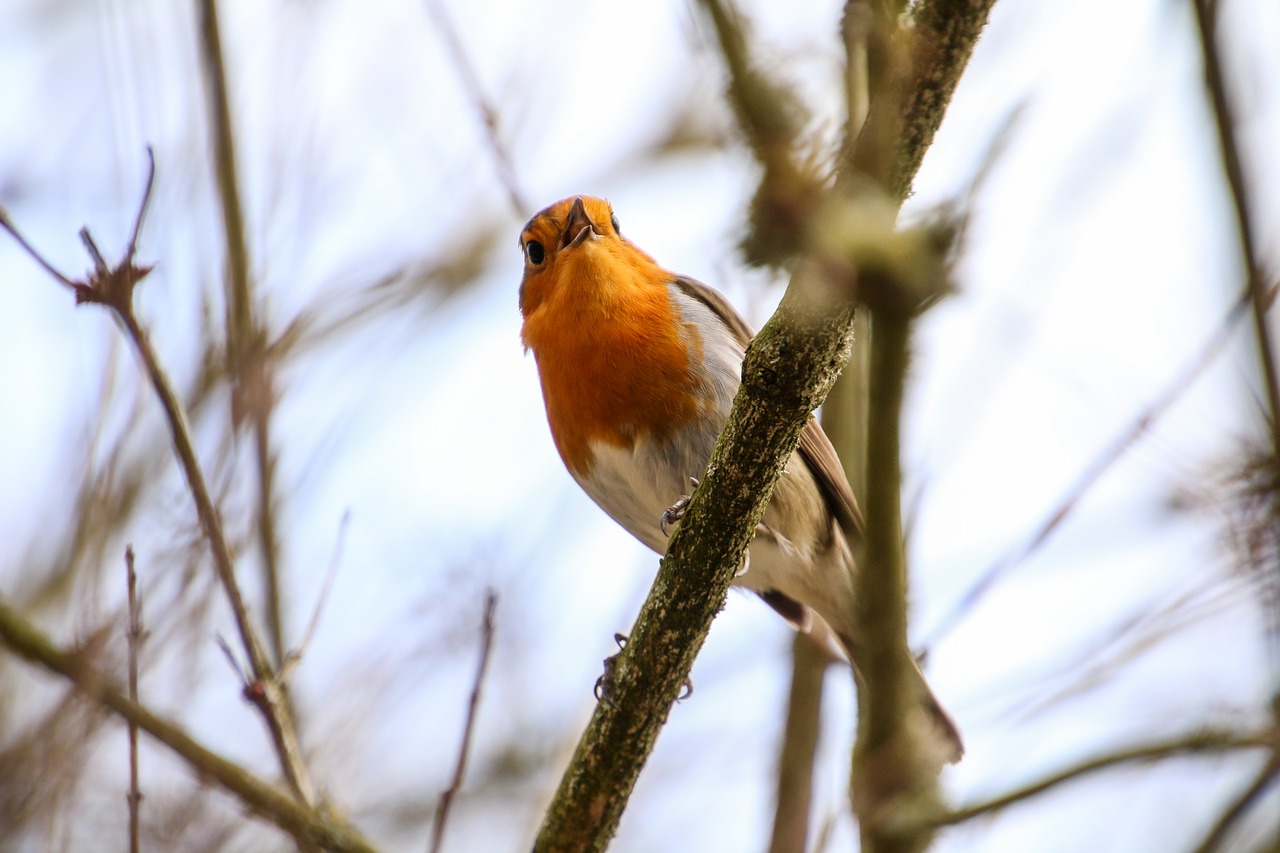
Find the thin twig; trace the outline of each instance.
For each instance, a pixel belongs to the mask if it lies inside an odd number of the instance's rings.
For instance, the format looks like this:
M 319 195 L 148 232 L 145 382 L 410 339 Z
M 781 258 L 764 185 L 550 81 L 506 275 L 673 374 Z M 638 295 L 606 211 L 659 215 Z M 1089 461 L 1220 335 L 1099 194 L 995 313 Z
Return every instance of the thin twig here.
M 1212 335 L 1166 388 L 1142 410 L 1129 426 L 1092 462 L 1025 543 L 990 566 L 949 611 L 940 619 L 923 645 L 925 649 L 934 647 L 993 589 L 999 580 L 1037 551 L 1066 520 L 1074 509 L 1103 477 L 1181 397 L 1228 343 L 1250 302 L 1250 295 L 1246 291 L 1231 307 Z
M 225 65 L 221 42 L 216 0 L 199 0 L 200 25 L 199 46 L 209 92 L 209 110 L 220 206 L 222 215 L 227 267 L 226 278 L 228 353 L 231 367 L 238 368 L 246 351 L 248 342 L 245 338 L 252 328 L 249 283 L 249 264 L 243 212 L 239 191 L 231 114 Z
M 141 198 L 125 252 L 125 258 L 131 259 L 136 256 L 138 240 L 145 217 L 149 209 L 153 194 L 155 174 L 155 159 L 153 147 L 149 144 L 145 148 L 148 161 L 147 176 Z
M 809 832 L 814 766 L 821 727 L 821 710 L 825 673 L 832 660 L 831 653 L 820 646 L 811 634 L 797 632 L 793 640 L 791 682 L 777 776 L 775 809 L 769 848 L 770 853 L 785 853 L 804 850 Z
M 1264 381 L 1272 467 L 1280 466 L 1280 380 L 1271 328 L 1266 317 L 1270 303 L 1259 254 L 1249 195 L 1249 184 L 1237 135 L 1233 104 L 1228 92 L 1223 63 L 1217 40 L 1220 3 L 1203 0 L 1193 0 L 1206 80 L 1214 115 L 1223 166 L 1234 208 L 1242 263 L 1246 272 L 1258 357 Z M 1264 601 L 1266 632 L 1272 646 L 1273 701 L 1280 704 L 1280 548 L 1272 547 L 1274 558 L 1263 573 Z M 1277 544 L 1274 520 L 1280 517 L 1280 492 L 1271 495 L 1270 513 L 1273 519 L 1270 529 L 1273 547 Z
M 339 525 L 338 533 L 328 569 L 305 632 L 296 647 L 286 654 L 281 676 L 287 677 L 302 660 L 318 626 L 320 618 L 325 606 L 340 563 L 351 513 L 347 511 L 343 515 Z
M 476 70 L 450 18 L 439 0 L 427 0 L 427 10 L 433 21 L 456 69 L 466 92 L 479 116 L 484 129 L 487 142 L 501 181 L 515 213 L 519 216 L 528 215 L 532 209 L 521 189 L 514 165 L 501 137 L 498 112 L 486 95 Z
M 858 662 L 865 694 L 860 704 L 851 786 L 864 851 L 879 853 L 919 853 L 927 848 L 934 834 L 930 827 L 918 827 L 912 832 L 894 833 L 888 828 L 900 811 L 937 807 L 938 799 L 937 777 L 941 764 L 932 754 L 934 745 L 908 722 L 923 719 L 916 707 L 921 697 L 909 684 L 915 665 L 908 652 L 907 570 L 901 523 L 901 419 L 909 355 L 911 318 L 876 311 L 871 346 L 870 406 L 867 450 L 866 561 L 853 576 L 858 628 L 862 635 L 863 649 Z
M 471 744 L 481 691 L 490 658 L 494 629 L 494 616 L 497 600 L 496 593 L 490 588 L 486 593 L 483 619 L 481 629 L 481 646 L 479 660 L 468 703 L 464 728 L 452 779 L 449 786 L 442 794 L 437 808 L 429 852 L 437 853 L 441 850 L 445 829 L 454 797 L 462 787 Z
M 1249 196 L 1249 187 L 1236 134 L 1236 124 L 1231 100 L 1227 91 L 1222 61 L 1216 39 L 1218 4 L 1203 0 L 1193 0 L 1205 70 L 1206 82 L 1209 89 L 1224 169 L 1228 182 L 1237 223 L 1240 248 L 1253 309 L 1253 315 L 1259 355 L 1264 378 L 1274 455 L 1280 456 L 1280 386 L 1271 331 L 1266 319 L 1268 304 L 1267 287 L 1263 278 Z
M 145 731 L 180 757 L 199 778 L 213 781 L 239 799 L 246 809 L 266 819 L 290 835 L 301 845 L 314 844 L 326 850 L 373 853 L 374 848 L 350 828 L 340 825 L 277 788 L 262 781 L 245 769 L 221 757 L 194 740 L 177 724 L 159 716 L 130 698 L 110 681 L 85 655 L 60 648 L 4 601 L 0 599 L 0 642 L 21 657 L 69 680 L 89 698 Z
M 257 475 L 257 533 L 262 562 L 262 581 L 267 639 L 273 665 L 282 665 L 285 652 L 283 606 L 280 584 L 279 547 L 276 534 L 274 495 L 274 460 L 271 448 L 272 379 L 263 332 L 255 318 L 251 291 L 249 250 L 239 183 L 233 124 L 216 0 L 200 0 L 200 29 L 199 46 L 208 88 L 208 106 L 226 259 L 226 362 L 232 385 L 232 422 L 237 427 L 248 417 L 253 433 L 253 446 Z M 289 706 L 287 683 L 279 684 L 281 706 Z
M 262 712 L 271 733 L 283 770 L 290 785 L 305 803 L 314 804 L 314 794 L 306 771 L 292 718 L 284 702 L 283 690 L 251 621 L 247 605 L 236 581 L 232 554 L 197 458 L 181 404 L 160 365 L 148 338 L 133 315 L 131 306 L 126 306 L 127 310 L 118 312 L 166 414 L 175 448 L 194 499 L 201 524 L 212 551 L 215 568 L 231 607 L 240 637 L 248 658 L 254 688 L 247 695 Z
M 1277 751 L 1249 785 L 1223 813 L 1196 849 L 1194 853 L 1212 853 L 1221 847 L 1231 829 L 1248 811 L 1266 791 L 1280 776 L 1280 751 Z
M 138 702 L 138 656 L 143 637 L 140 597 L 137 592 L 137 578 L 135 568 L 135 555 L 132 545 L 127 545 L 125 553 L 128 605 L 128 625 L 127 636 L 128 658 L 128 698 L 133 702 Z M 129 837 L 131 853 L 140 853 L 140 805 L 142 798 L 139 783 L 138 756 L 138 725 L 132 719 L 127 724 L 130 786 L 127 798 L 129 817 Z
M 1016 790 L 975 804 L 942 813 L 925 822 L 937 826 L 955 825 L 1002 809 L 1045 792 L 1060 785 L 1099 771 L 1126 764 L 1155 761 L 1175 756 L 1203 753 L 1217 753 L 1240 749 L 1270 749 L 1274 754 L 1280 747 L 1280 733 L 1273 729 L 1254 732 L 1211 730 L 1197 732 L 1170 739 L 1129 747 L 1079 762 Z
M 77 292 L 77 283 L 53 267 L 33 245 L 29 243 L 16 227 L 3 207 L 0 207 L 0 227 L 4 228 L 26 252 L 33 259 L 52 277 L 60 283 L 74 292 Z
M 78 304 L 99 304 L 111 310 L 122 324 L 164 411 L 176 454 L 194 500 L 200 524 L 211 549 L 215 570 L 227 597 L 248 659 L 253 680 L 245 694 L 263 714 L 288 783 L 305 803 L 314 804 L 314 794 L 306 772 L 293 720 L 287 705 L 284 685 L 274 670 L 250 618 L 248 608 L 235 577 L 234 559 L 194 449 L 184 407 L 163 369 L 149 339 L 136 318 L 133 305 L 134 288 L 153 268 L 138 265 L 133 254 L 128 254 L 113 268 L 108 267 L 87 229 L 82 229 L 82 240 L 93 256 L 95 270 L 87 281 L 72 281 L 53 271 L 56 278 L 69 283 Z M 146 185 L 148 192 L 144 197 L 134 224 L 140 227 L 154 181 L 154 161 L 152 157 Z M 23 241 L 19 241 L 47 271 L 53 268 Z M 137 234 L 131 237 L 130 246 L 136 250 Z

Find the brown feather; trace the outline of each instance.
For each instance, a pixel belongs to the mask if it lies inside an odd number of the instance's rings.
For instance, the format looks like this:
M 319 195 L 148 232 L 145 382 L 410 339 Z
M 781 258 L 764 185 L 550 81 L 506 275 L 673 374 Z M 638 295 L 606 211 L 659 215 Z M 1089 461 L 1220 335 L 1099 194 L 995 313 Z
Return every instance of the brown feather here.
M 860 541 L 863 534 L 863 520 L 851 487 L 834 447 L 816 419 L 811 416 L 801 431 L 798 450 L 810 468 L 823 491 L 833 514 L 851 542 Z M 754 336 L 754 332 L 723 295 L 709 286 L 690 278 L 681 276 L 674 281 L 682 291 L 704 303 L 722 320 L 733 335 L 746 347 Z

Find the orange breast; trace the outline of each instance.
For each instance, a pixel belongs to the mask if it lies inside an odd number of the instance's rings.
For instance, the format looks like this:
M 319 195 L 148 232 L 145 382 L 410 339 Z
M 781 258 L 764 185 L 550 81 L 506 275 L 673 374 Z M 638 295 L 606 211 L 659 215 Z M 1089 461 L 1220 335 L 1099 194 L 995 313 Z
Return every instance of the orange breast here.
M 593 441 L 628 448 L 643 440 L 664 440 L 703 411 L 704 384 L 690 368 L 690 347 L 695 360 L 700 358 L 701 341 L 692 327 L 685 327 L 684 337 L 667 289 L 671 275 L 652 264 L 629 263 L 612 245 L 592 245 L 572 253 L 556 271 L 556 278 L 540 296 L 537 308 L 526 318 L 522 336 L 536 358 L 552 436 L 565 464 L 574 474 L 585 478 L 591 470 Z

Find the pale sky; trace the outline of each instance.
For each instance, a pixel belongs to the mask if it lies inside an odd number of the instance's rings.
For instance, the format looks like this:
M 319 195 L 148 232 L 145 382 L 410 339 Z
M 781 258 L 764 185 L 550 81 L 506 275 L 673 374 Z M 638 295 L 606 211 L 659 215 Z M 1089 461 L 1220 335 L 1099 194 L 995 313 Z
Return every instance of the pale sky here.
M 720 100 L 720 64 L 700 13 L 683 3 L 445 4 L 498 119 L 528 210 L 512 209 L 473 105 L 423 2 L 223 4 L 222 10 L 254 277 L 276 330 L 309 304 L 337 310 L 364 285 L 402 267 L 426 266 L 483 237 L 497 242 L 468 288 L 446 299 L 432 293 L 288 368 L 277 423 L 291 633 L 304 629 L 349 512 L 335 584 L 296 682 L 312 743 L 347 738 L 316 759 L 315 774 L 360 826 L 391 850 L 423 849 L 426 835 L 391 834 L 382 807 L 416 792 L 427 813 L 450 773 L 475 657 L 483 588 L 500 595 L 495 655 L 479 716 L 473 780 L 506 761 L 532 763 L 516 782 L 464 790 L 449 833 L 451 850 L 524 850 L 590 709 L 601 660 L 632 622 L 658 561 L 599 511 L 564 473 L 546 428 L 534 364 L 518 342 L 519 225 L 537 209 L 573 192 L 608 196 L 632 239 L 666 266 L 721 288 L 759 326 L 781 295 L 782 280 L 744 268 L 734 249 L 755 173 Z M 971 802 L 1130 740 L 1256 718 L 1269 688 L 1261 611 L 1223 544 L 1223 478 L 1245 442 L 1258 437 L 1256 357 L 1248 322 L 1204 372 L 1092 488 L 1059 531 L 953 624 L 947 618 L 989 568 L 1022 549 L 1086 471 L 1199 356 L 1243 284 L 1188 2 L 999 2 L 905 212 L 910 216 L 965 199 L 982 162 L 995 156 L 973 202 L 954 294 L 917 327 L 905 446 L 915 639 L 932 641 L 928 675 L 966 733 L 969 755 L 943 779 L 955 803 Z M 195 375 L 199 324 L 221 322 L 221 231 L 213 194 L 193 12 L 186 3 L 56 5 L 12 0 L 0 13 L 0 201 L 30 239 L 71 275 L 88 267 L 75 232 L 86 222 L 113 258 L 133 218 L 149 143 L 156 149 L 158 186 L 139 255 L 159 266 L 139 291 L 139 311 L 179 383 Z M 152 399 L 111 321 L 69 299 L 6 238 L 0 240 L 0 399 L 6 400 L 0 480 L 0 597 L 28 588 L 31 555 L 54 552 L 74 483 L 118 434 L 167 473 L 129 530 L 152 602 L 179 594 L 175 541 L 195 524 Z M 788 676 L 790 629 L 754 599 L 733 595 L 695 668 L 696 698 L 676 708 L 623 820 L 613 851 L 761 849 L 771 819 L 773 771 Z M 1099 776 L 941 836 L 938 851 L 1179 850 L 1192 846 L 1254 770 L 1246 760 L 1180 761 Z M 1280 7 L 1268 0 L 1233 0 L 1222 5 L 1260 238 L 1273 264 L 1279 247 Z M 792 80 L 814 110 L 814 134 L 829 140 L 840 125 L 838 2 L 789 7 L 744 3 L 765 67 Z M 143 690 L 213 746 L 270 774 L 266 745 L 212 639 L 191 690 L 165 675 L 161 651 Z M 841 809 L 853 699 L 843 676 L 832 675 L 817 790 L 818 824 Z M 64 641 L 118 603 L 115 548 L 103 580 L 83 581 L 69 609 L 37 617 Z M 250 494 L 248 447 L 227 467 L 223 413 L 196 421 L 201 453 L 222 495 Z M 71 840 L 123 820 L 115 752 L 92 765 L 102 780 Z M 1189 595 L 1194 615 L 1167 636 L 1140 618 Z M 115 382 L 101 434 L 93 438 L 105 364 Z M 661 150 L 680 117 L 697 144 Z M 829 849 L 848 849 L 854 834 L 845 808 Z M 186 785 L 155 752 L 151 772 Z M 230 635 L 221 603 L 212 627 Z

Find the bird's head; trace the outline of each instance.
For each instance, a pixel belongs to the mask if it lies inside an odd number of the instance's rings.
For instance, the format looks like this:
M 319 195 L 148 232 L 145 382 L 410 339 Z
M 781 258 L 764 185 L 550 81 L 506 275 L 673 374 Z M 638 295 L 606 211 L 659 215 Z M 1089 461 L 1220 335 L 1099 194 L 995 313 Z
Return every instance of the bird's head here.
M 535 214 L 522 230 L 519 241 L 524 260 L 523 278 L 520 287 L 520 308 L 526 319 L 547 299 L 558 293 L 567 297 L 571 288 L 578 297 L 606 297 L 612 286 L 628 283 L 628 279 L 661 280 L 665 275 L 652 258 L 622 236 L 618 220 L 608 200 L 580 195 L 560 200 Z

